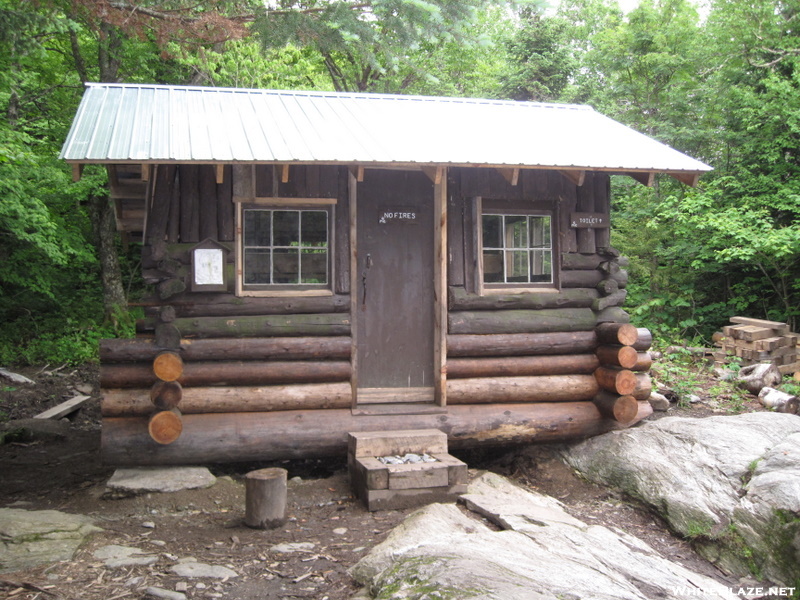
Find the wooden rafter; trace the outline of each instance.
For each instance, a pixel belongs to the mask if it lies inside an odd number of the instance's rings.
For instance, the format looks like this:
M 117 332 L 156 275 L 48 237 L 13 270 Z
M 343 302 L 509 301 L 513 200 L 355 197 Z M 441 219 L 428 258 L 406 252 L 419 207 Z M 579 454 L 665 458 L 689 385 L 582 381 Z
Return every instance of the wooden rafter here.
M 586 171 L 584 170 L 561 170 L 560 173 L 569 180 L 577 186 L 581 186 L 584 184 Z
M 226 165 L 220 164 L 214 165 L 215 169 L 215 173 L 216 183 L 220 184 L 224 183 L 224 166 Z
M 701 173 L 693 172 L 669 172 L 668 174 L 677 180 L 683 183 L 692 187 L 696 187 Z
M 353 176 L 357 182 L 363 182 L 364 178 L 364 174 L 365 168 L 359 164 L 358 166 L 354 166 L 350 167 L 350 171 Z
M 288 164 L 283 164 L 279 166 L 281 175 L 280 178 L 281 183 L 289 183 L 290 165 Z
M 625 173 L 643 185 L 650 187 L 654 186 L 655 178 L 655 172 L 629 172 Z
M 444 172 L 444 167 L 438 166 L 440 167 L 421 167 L 421 169 L 435 185 L 439 185 L 442 180 Z
M 520 168 L 498 168 L 497 170 L 503 177 L 511 186 L 517 186 L 519 181 Z

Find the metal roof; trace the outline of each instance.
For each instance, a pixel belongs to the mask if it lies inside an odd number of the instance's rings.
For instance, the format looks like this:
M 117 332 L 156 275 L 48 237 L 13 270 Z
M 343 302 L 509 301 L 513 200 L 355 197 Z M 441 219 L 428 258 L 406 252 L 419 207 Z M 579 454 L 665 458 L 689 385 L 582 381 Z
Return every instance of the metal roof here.
M 586 106 L 456 98 L 150 85 L 142 84 L 88 84 L 60 157 L 75 163 L 135 163 L 178 162 L 223 163 L 247 162 L 280 163 L 330 163 L 376 165 L 444 165 L 520 167 L 700 173 L 711 170 L 709 166 L 615 121 Z

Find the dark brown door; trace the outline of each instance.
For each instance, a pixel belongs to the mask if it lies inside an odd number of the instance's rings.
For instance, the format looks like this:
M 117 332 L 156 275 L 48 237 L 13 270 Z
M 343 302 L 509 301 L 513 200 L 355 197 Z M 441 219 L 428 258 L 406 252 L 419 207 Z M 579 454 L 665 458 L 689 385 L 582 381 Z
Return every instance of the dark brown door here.
M 359 404 L 401 402 L 434 402 L 434 338 L 433 185 L 422 172 L 369 170 L 358 185 L 357 204 L 357 253 L 356 266 L 358 279 L 357 318 L 357 400 Z

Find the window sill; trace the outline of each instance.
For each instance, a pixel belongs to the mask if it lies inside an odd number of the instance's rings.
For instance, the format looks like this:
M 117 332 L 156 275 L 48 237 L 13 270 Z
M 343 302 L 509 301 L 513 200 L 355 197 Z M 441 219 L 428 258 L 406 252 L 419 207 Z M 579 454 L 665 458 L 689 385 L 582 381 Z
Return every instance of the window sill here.
M 494 295 L 524 294 L 535 293 L 558 294 L 560 290 L 554 287 L 506 287 L 502 288 L 483 288 L 479 294 L 483 296 Z
M 299 289 L 297 290 L 240 290 L 236 295 L 240 297 L 273 297 L 277 298 L 294 297 L 318 297 L 333 296 L 333 292 L 328 289 Z

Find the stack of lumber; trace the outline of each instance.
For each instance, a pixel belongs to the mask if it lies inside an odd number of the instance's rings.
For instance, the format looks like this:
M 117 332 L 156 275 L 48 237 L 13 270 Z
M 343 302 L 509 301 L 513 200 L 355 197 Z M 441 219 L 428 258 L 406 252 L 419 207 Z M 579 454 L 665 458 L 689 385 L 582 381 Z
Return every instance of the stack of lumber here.
M 784 323 L 736 316 L 731 318 L 731 325 L 723 326 L 721 334 L 715 335 L 716 345 L 721 349 L 714 353 L 715 366 L 723 367 L 733 356 L 740 360 L 742 367 L 760 363 L 773 363 L 783 375 L 800 371 L 800 334 L 791 332 L 788 324 Z

